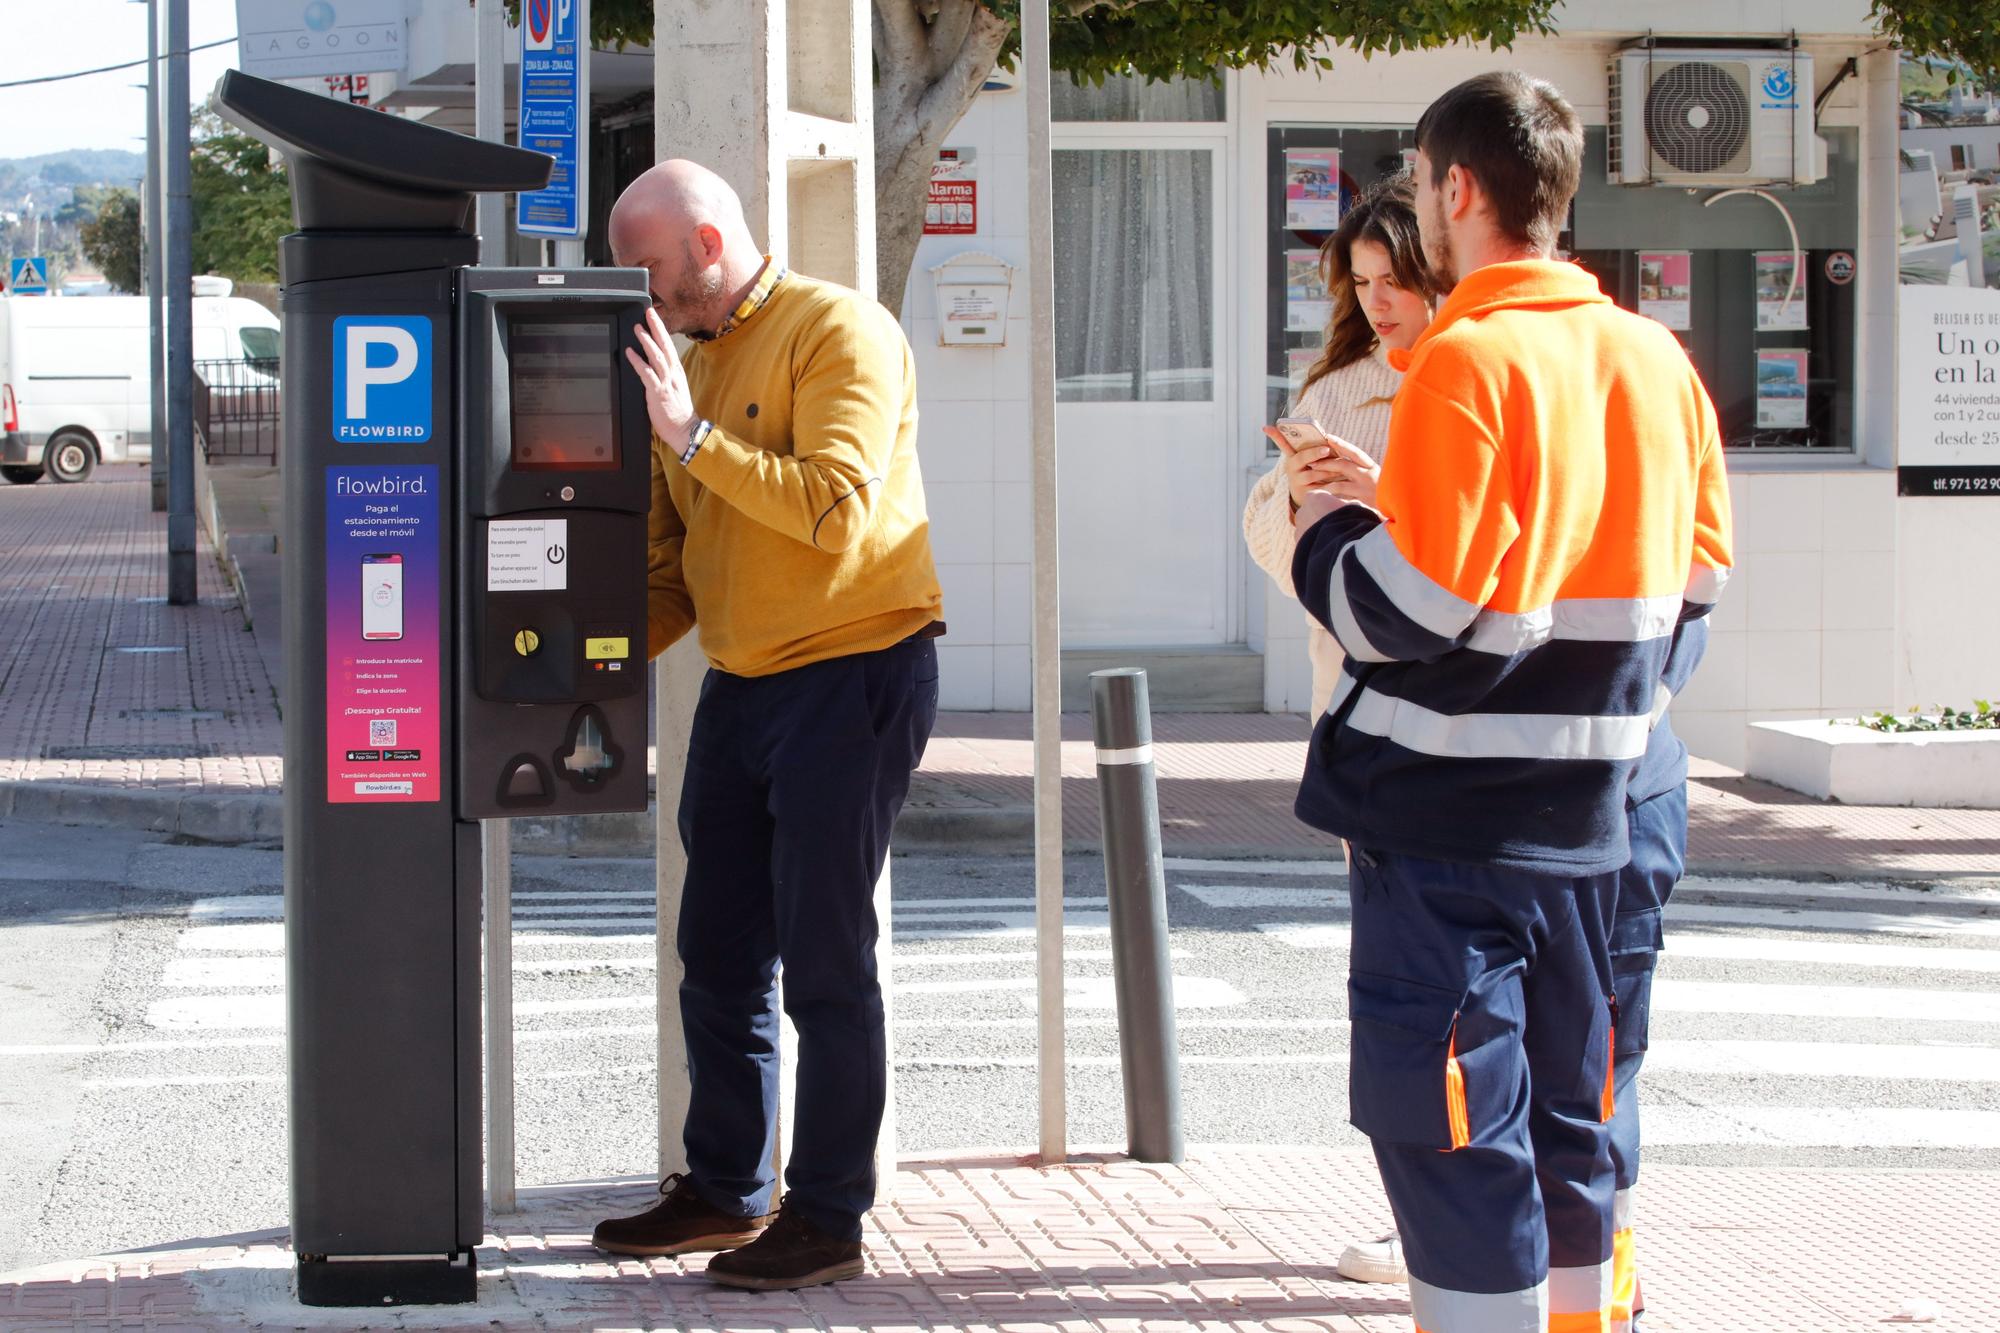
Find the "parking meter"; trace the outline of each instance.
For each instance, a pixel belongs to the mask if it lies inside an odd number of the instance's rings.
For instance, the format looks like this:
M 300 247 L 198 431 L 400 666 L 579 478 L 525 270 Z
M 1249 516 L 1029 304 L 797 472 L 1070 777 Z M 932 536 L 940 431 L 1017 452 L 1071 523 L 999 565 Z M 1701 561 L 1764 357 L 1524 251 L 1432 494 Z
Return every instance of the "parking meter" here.
M 500 815 L 634 812 L 646 808 L 644 645 L 649 436 L 638 390 L 618 362 L 647 303 L 644 273 L 613 270 L 476 270 L 475 193 L 541 188 L 551 159 L 231 72 L 218 93 L 225 116 L 285 154 L 298 230 L 280 242 L 283 401 L 284 846 L 291 1227 L 299 1299 L 310 1305 L 378 1305 L 475 1299 L 474 1250 L 482 1236 L 480 1000 L 481 855 L 477 820 Z
M 638 270 L 547 271 L 467 269 L 458 274 L 457 328 L 460 353 L 460 464 L 465 516 L 460 529 L 459 803 L 462 818 L 475 819 L 562 809 L 644 809 L 646 804 L 646 550 L 650 487 L 650 434 L 641 387 L 623 359 L 650 304 L 646 276 Z

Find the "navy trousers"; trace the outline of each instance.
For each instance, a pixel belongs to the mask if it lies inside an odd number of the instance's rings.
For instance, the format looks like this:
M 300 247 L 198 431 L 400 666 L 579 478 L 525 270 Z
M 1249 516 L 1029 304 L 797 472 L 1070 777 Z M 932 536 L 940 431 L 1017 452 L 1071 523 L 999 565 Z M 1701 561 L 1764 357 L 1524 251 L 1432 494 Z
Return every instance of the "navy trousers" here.
M 704 681 L 692 729 L 678 824 L 688 864 L 676 939 L 685 974 L 679 993 L 691 1087 L 684 1141 L 692 1185 L 713 1206 L 745 1217 L 771 1212 L 779 1087 L 778 971 L 782 965 L 784 1004 L 797 1032 L 797 1084 L 785 1205 L 836 1238 L 857 1239 L 876 1190 L 874 1155 L 885 1106 L 888 1051 L 875 952 L 880 927 L 873 901 L 896 819 L 936 718 L 939 668 L 931 640 L 912 640 L 878 652 L 838 658 L 766 677 L 739 677 L 711 670 Z
M 1352 884 L 1350 1100 L 1352 1122 L 1370 1137 L 1405 1248 L 1415 1323 L 1426 1333 L 1536 1333 L 1602 1329 L 1611 1303 L 1614 1185 L 1611 1153 L 1613 1006 L 1609 944 L 1619 877 L 1563 878 L 1356 848 Z
M 1610 1325 L 1613 1333 L 1625 1333 L 1643 1307 L 1633 1249 L 1633 1193 L 1639 1175 L 1641 1122 L 1636 1082 L 1648 1045 L 1651 990 L 1663 938 L 1661 914 L 1685 867 L 1688 799 L 1685 784 L 1630 808 L 1628 817 L 1632 862 L 1618 875 L 1618 897 L 1611 939 L 1612 978 L 1618 1013 L 1614 1075 L 1616 1113 L 1612 1122 L 1611 1146 L 1616 1188 L 1614 1250 L 1614 1292 Z

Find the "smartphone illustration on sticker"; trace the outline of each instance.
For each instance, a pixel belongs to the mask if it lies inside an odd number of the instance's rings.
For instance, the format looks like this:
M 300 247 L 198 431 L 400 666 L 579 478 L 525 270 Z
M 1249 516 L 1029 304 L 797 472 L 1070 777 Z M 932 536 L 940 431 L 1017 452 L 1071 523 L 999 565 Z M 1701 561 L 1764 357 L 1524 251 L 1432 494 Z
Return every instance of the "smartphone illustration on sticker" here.
M 404 632 L 403 599 L 403 558 L 399 553 L 366 554 L 362 558 L 362 633 L 365 640 L 400 640 Z

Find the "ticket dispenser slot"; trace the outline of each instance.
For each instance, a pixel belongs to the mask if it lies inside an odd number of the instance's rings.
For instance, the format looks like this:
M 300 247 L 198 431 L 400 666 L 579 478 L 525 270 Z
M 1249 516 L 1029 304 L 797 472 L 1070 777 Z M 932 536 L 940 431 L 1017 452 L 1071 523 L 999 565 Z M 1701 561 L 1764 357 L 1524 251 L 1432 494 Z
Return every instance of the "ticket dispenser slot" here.
M 458 274 L 461 360 L 460 452 L 466 511 L 461 531 L 460 808 L 465 819 L 536 813 L 612 813 L 646 808 L 646 548 L 650 490 L 650 430 L 639 385 L 624 360 L 650 302 L 644 273 L 634 270 L 466 269 Z

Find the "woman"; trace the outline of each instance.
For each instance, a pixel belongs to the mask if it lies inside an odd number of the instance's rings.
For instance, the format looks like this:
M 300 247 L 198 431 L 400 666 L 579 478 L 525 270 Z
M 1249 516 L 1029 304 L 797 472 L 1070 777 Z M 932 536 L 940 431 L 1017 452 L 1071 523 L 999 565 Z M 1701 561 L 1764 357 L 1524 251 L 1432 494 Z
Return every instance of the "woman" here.
M 1282 459 L 1252 490 L 1243 517 L 1244 534 L 1253 558 L 1288 596 L 1296 596 L 1291 581 L 1294 512 L 1308 490 L 1328 488 L 1351 498 L 1372 499 L 1374 474 L 1387 444 L 1391 405 L 1403 375 L 1386 362 L 1389 349 L 1409 349 L 1430 323 L 1432 282 L 1423 258 L 1410 176 L 1402 174 L 1378 183 L 1361 197 L 1322 248 L 1322 269 L 1334 309 L 1320 353 L 1289 416 L 1310 417 L 1336 440 L 1359 447 L 1352 453 L 1321 445 L 1294 450 L 1272 429 L 1265 432 L 1279 444 Z M 1342 654 L 1332 635 L 1308 617 L 1308 646 L 1313 672 L 1313 718 L 1323 714 L 1339 676 Z

